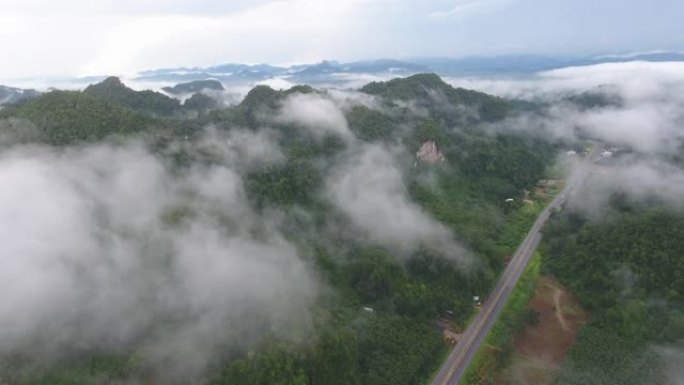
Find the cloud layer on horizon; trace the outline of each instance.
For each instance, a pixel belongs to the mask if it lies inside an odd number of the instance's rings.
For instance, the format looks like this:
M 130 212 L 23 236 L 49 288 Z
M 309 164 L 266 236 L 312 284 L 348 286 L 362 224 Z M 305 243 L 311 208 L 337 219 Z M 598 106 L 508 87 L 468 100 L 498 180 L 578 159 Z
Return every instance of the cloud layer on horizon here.
M 402 0 L 333 0 L 322 3 L 309 0 L 265 0 L 220 2 L 215 0 L 155 2 L 69 0 L 57 3 L 45 0 L 11 1 L 0 3 L 0 39 L 3 43 L 3 55 L 13 59 L 0 67 L 0 80 L 24 77 L 125 74 L 145 69 L 213 65 L 227 62 L 280 63 L 313 62 L 325 59 L 349 60 L 388 57 L 403 58 L 420 57 L 513 54 L 541 54 L 558 55 L 650 51 L 655 49 L 680 50 L 684 47 L 676 16 L 684 11 L 684 4 L 674 0 L 657 0 L 633 4 L 627 7 L 617 0 L 607 0 L 598 4 L 590 0 L 548 2 L 540 0 L 432 0 L 425 2 Z M 49 57 L 51 66 L 43 65 Z

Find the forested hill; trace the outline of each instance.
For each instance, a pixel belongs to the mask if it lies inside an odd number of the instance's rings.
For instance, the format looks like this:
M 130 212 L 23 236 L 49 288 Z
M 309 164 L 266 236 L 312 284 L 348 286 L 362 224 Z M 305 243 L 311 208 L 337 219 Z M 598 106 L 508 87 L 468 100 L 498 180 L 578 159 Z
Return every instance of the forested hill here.
M 446 348 L 440 333 L 432 324 L 439 317 L 448 317 L 462 327 L 473 312 L 472 297 L 490 290 L 507 254 L 512 253 L 535 215 L 520 205 L 525 193 L 543 178 L 557 151 L 554 145 L 524 133 L 486 130 L 484 125 L 515 113 L 515 107 L 506 100 L 480 93 L 453 88 L 434 75 L 419 75 L 382 83 L 373 83 L 353 92 L 318 90 L 303 85 L 279 92 L 263 85 L 255 88 L 236 106 L 203 105 L 202 113 L 163 95 L 149 91 L 133 91 L 113 77 L 80 92 L 54 91 L 0 111 L 1 146 L 20 152 L 23 144 L 78 158 L 82 148 L 110 146 L 124 152 L 130 142 L 139 143 L 169 176 L 163 194 L 178 194 L 161 216 L 154 217 L 155 231 L 162 229 L 185 239 L 206 217 L 215 218 L 216 236 L 243 237 L 259 243 L 277 233 L 279 242 L 290 244 L 322 288 L 315 294 L 304 334 L 268 317 L 261 305 L 246 313 L 232 312 L 215 334 L 216 343 L 192 345 L 194 349 L 210 349 L 202 371 L 170 375 L 180 363 L 161 365 L 146 355 L 153 337 L 197 316 L 195 305 L 182 308 L 185 318 L 156 311 L 139 318 L 156 322 L 117 342 L 115 347 L 59 344 L 60 357 L 47 360 L 32 352 L 35 345 L 0 357 L 0 382 L 16 384 L 57 384 L 195 382 L 218 384 L 400 385 L 424 383 Z M 177 249 L 160 247 L 146 237 L 127 233 L 125 241 L 144 242 L 130 249 L 139 260 L 162 254 L 164 264 L 143 263 L 144 269 L 153 269 L 162 286 L 184 279 L 183 270 L 170 274 Z M 221 175 L 224 180 L 238 180 L 247 202 L 238 208 L 218 192 L 195 190 L 191 183 L 168 189 L 179 180 L 200 181 L 208 175 Z M 236 324 L 248 329 L 237 344 L 231 337 Z M 243 304 L 256 294 L 233 287 Z M 287 310 L 285 292 L 272 312 Z M 107 227 L 114 213 L 92 222 Z M 155 202 L 158 196 L 139 196 L 135 200 Z M 206 201 L 192 203 L 196 197 L 211 193 Z M 97 170 L 96 175 L 104 175 L 111 164 Z M 216 274 L 209 266 L 205 274 Z
M 631 205 L 623 203 L 611 205 L 610 213 L 604 220 L 597 223 L 575 214 L 565 214 L 554 220 L 547 234 L 547 267 L 578 296 L 582 303 L 592 314 L 592 322 L 582 330 L 577 343 L 572 349 L 557 381 L 557 385 L 668 384 L 672 381 L 665 376 L 667 365 L 658 349 L 674 346 L 684 338 L 684 259 L 681 254 L 684 249 L 684 219 L 681 214 L 653 205 Z
M 19 127 L 11 130 L 20 141 L 39 142 L 62 145 L 78 143 L 84 141 L 97 141 L 116 134 L 128 134 L 139 133 L 152 124 L 153 119 L 105 99 L 86 93 L 74 91 L 52 91 L 19 104 L 10 106 L 0 111 L 0 116 L 4 118 L 24 119 L 30 124 L 13 123 L 6 121 L 5 126 L 10 127 L 14 126 Z
M 408 101 L 419 101 L 419 105 L 429 109 L 432 113 L 437 113 L 441 110 L 457 107 L 471 109 L 471 112 L 476 112 L 477 116 L 473 121 L 496 121 L 504 118 L 509 111 L 510 105 L 504 100 L 481 92 L 452 87 L 444 82 L 440 77 L 434 74 L 419 74 L 403 79 L 396 79 L 385 82 L 376 82 L 370 83 L 361 88 L 362 92 L 387 98 Z
M 169 115 L 179 110 L 181 106 L 178 100 L 169 97 L 157 92 L 147 90 L 143 91 L 135 91 L 127 87 L 116 77 L 110 77 L 97 84 L 93 84 L 83 90 L 83 94 L 91 95 L 96 97 L 100 100 L 105 101 L 140 112 L 161 115 Z

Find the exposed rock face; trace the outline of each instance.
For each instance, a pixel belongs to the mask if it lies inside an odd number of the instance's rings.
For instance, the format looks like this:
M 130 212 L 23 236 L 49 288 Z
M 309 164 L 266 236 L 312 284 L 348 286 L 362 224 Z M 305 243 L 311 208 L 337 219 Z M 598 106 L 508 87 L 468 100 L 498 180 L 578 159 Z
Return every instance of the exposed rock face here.
M 435 163 L 443 162 L 445 158 L 439 149 L 435 141 L 428 141 L 423 143 L 420 149 L 416 154 L 417 158 L 422 161 L 428 163 L 434 164 Z

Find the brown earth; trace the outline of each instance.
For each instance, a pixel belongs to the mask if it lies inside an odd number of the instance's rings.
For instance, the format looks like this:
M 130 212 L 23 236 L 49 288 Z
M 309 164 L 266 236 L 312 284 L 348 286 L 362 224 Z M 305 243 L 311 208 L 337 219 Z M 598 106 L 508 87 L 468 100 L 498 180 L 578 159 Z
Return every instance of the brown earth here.
M 574 343 L 579 329 L 588 321 L 588 315 L 581 307 L 576 297 L 566 290 L 557 282 L 547 276 L 542 276 L 538 281 L 534 296 L 527 305 L 536 310 L 539 316 L 537 325 L 527 327 L 524 332 L 514 337 L 513 342 L 514 351 L 509 365 L 498 373 L 496 377 L 495 385 L 546 385 L 551 383 L 554 375 L 568 351 Z

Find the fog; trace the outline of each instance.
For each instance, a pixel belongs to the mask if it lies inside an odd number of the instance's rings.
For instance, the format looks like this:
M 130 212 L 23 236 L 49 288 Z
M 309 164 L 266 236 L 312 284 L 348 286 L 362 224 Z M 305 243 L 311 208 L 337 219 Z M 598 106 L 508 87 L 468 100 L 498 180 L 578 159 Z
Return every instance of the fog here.
M 467 254 L 463 248 L 454 241 L 453 234 L 446 227 L 430 217 L 421 207 L 410 201 L 407 189 L 403 182 L 402 174 L 396 158 L 402 156 L 405 160 L 408 155 L 381 145 L 362 145 L 347 153 L 344 161 L 333 170 L 326 183 L 326 192 L 332 203 L 351 219 L 352 223 L 365 233 L 369 240 L 389 248 L 402 255 L 408 256 L 411 251 L 415 251 L 420 245 L 426 245 L 464 263 L 469 261 Z
M 0 279 L 3 283 L 0 302 L 0 355 L 18 351 L 45 360 L 72 352 L 96 349 L 127 349 L 132 346 L 145 352 L 146 365 L 167 367 L 167 375 L 196 375 L 212 362 L 219 348 L 244 347 L 265 333 L 275 333 L 282 338 L 297 338 L 308 329 L 309 308 L 315 299 L 317 283 L 294 246 L 284 239 L 265 217 L 256 215 L 249 206 L 241 177 L 228 163 L 210 166 L 196 166 L 181 174 L 170 172 L 166 162 L 147 151 L 141 143 L 132 141 L 121 144 L 106 144 L 60 150 L 43 147 L 16 146 L 0 154 L 0 182 L 4 187 L 0 193 Z M 235 140 L 256 142 L 262 139 L 242 133 Z M 271 161 L 257 154 L 251 154 L 252 161 Z M 221 150 L 230 155 L 233 151 L 227 143 Z
M 684 361 L 684 347 L 681 343 L 678 345 L 673 345 L 665 347 L 657 347 L 653 349 L 664 359 L 665 364 L 668 369 L 669 378 L 671 385 L 684 385 L 684 366 L 681 365 Z
M 570 195 L 567 208 L 597 222 L 606 220 L 612 197 L 619 195 L 631 202 L 662 205 L 669 210 L 682 213 L 684 205 L 684 63 L 654 63 L 634 62 L 561 69 L 540 74 L 534 78 L 497 80 L 451 79 L 452 84 L 477 88 L 503 96 L 547 104 L 539 111 L 524 113 L 487 128 L 495 132 L 510 130 L 530 133 L 562 142 L 567 146 L 591 140 L 600 147 L 609 149 L 612 155 L 602 158 L 598 155 L 588 166 L 588 175 L 579 188 Z M 683 384 L 682 362 L 684 358 L 680 345 L 654 348 L 655 353 L 663 360 L 671 385 Z M 573 96 L 599 95 L 607 102 L 588 106 L 573 102 Z
M 401 258 L 407 258 L 421 246 L 427 246 L 465 265 L 470 261 L 465 249 L 456 242 L 451 231 L 433 218 L 418 205 L 410 201 L 402 170 L 415 159 L 404 147 L 390 147 L 380 144 L 367 144 L 355 139 L 343 112 L 355 106 L 363 106 L 387 113 L 373 97 L 357 92 L 332 89 L 323 94 L 292 94 L 283 102 L 276 119 L 282 122 L 293 123 L 306 130 L 309 135 L 319 139 L 326 135 L 334 134 L 347 141 L 347 150 L 340 156 L 336 158 L 327 174 L 324 196 L 351 222 L 364 242 L 385 247 Z
M 559 69 L 520 79 L 448 79 L 455 86 L 470 87 L 502 96 L 544 103 L 545 107 L 538 111 L 522 113 L 487 128 L 494 132 L 511 131 L 525 132 L 564 142 L 568 145 L 592 139 L 601 146 L 618 149 L 614 158 L 594 164 L 593 170 L 583 188 L 570 199 L 570 207 L 599 218 L 611 195 L 620 192 L 635 200 L 655 199 L 677 208 L 683 208 L 684 200 L 684 164 L 681 160 L 684 143 L 684 63 L 661 63 L 631 62 Z M 572 101 L 575 96 L 601 97 L 602 104 L 585 106 Z
M 12 134 L 0 137 L 0 272 L 0 355 L 18 352 L 48 362 L 71 352 L 99 350 L 141 352 L 147 367 L 164 369 L 168 376 L 196 376 L 213 363 L 221 352 L 244 349 L 267 335 L 298 341 L 305 339 L 311 329 L 311 310 L 323 288 L 301 250 L 284 237 L 278 210 L 256 210 L 250 203 L 242 176 L 247 172 L 287 160 L 278 143 L 280 133 L 267 127 L 256 131 L 234 128 L 227 132 L 207 126 L 199 137 L 172 145 L 202 160 L 178 171 L 163 154 L 152 153 L 141 139 L 60 148 L 12 144 Z M 614 158 L 592 164 L 589 178 L 569 200 L 568 207 L 600 221 L 611 196 L 618 191 L 637 201 L 656 200 L 678 210 L 684 209 L 684 172 L 681 158 L 684 138 L 684 65 L 669 63 L 625 63 L 551 71 L 529 79 L 497 80 L 449 79 L 455 85 L 548 104 L 539 110 L 524 113 L 485 127 L 492 132 L 515 131 L 548 137 L 570 146 L 591 138 L 607 147 L 620 147 Z M 262 117 L 264 127 L 274 122 L 291 124 L 316 140 L 332 135 L 342 137 L 346 146 L 341 154 L 318 166 L 325 172 L 320 197 L 352 227 L 359 243 L 386 248 L 402 261 L 425 245 L 467 267 L 471 262 L 470 253 L 460 245 L 453 233 L 410 200 L 403 173 L 415 156 L 400 146 L 364 143 L 355 138 L 343 113 L 354 106 L 382 109 L 375 98 L 352 91 L 328 90 L 324 94 L 290 94 L 270 116 Z M 608 96 L 613 103 L 585 108 L 567 98 L 587 91 Z
M 352 140 L 352 135 L 350 131 L 344 114 L 333 101 L 318 94 L 307 94 L 295 93 L 286 98 L 282 105 L 279 113 L 276 118 L 277 121 L 285 123 L 293 123 L 305 128 L 315 137 L 320 139 L 327 134 L 334 134 L 341 137 L 346 140 Z
M 345 139 L 346 151 L 318 165 L 326 172 L 320 198 L 332 205 L 329 226 L 351 226 L 355 243 L 385 247 L 402 262 L 420 247 L 427 246 L 466 266 L 469 253 L 456 242 L 452 233 L 410 200 L 401 172 L 415 157 L 402 148 L 365 144 L 354 137 L 343 112 L 357 105 L 379 108 L 374 98 L 356 92 L 335 90 L 320 94 L 292 94 L 269 116 L 263 116 L 263 129 L 248 130 L 235 127 L 225 130 L 209 126 L 190 138 L 182 138 L 160 152 L 153 152 L 142 138 L 121 139 L 59 148 L 15 143 L 13 134 L 5 135 L 0 142 L 0 258 L 0 280 L 5 286 L 0 295 L 0 356 L 18 354 L 45 364 L 81 352 L 106 351 L 140 355 L 142 367 L 157 371 L 162 380 L 194 378 L 203 373 L 226 352 L 244 351 L 269 335 L 302 343 L 311 334 L 311 309 L 325 289 L 302 251 L 284 237 L 283 213 L 277 209 L 257 210 L 252 206 L 242 177 L 248 172 L 282 163 L 287 159 L 278 143 L 281 133 L 268 127 L 271 122 L 288 123 L 317 140 L 331 134 Z M 172 163 L 176 152 L 184 153 L 191 161 L 182 167 Z M 18 131 L 30 128 L 26 122 L 17 120 L 9 126 Z

